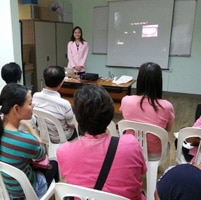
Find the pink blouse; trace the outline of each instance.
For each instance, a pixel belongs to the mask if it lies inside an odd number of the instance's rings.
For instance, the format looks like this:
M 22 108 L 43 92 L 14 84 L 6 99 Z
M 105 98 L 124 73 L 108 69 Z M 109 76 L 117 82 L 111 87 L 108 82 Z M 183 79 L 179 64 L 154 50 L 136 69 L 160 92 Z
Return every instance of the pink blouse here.
M 175 118 L 173 105 L 168 101 L 167 100 L 159 99 L 158 101 L 162 107 L 157 106 L 159 111 L 155 112 L 155 111 L 151 105 L 149 104 L 148 99 L 144 99 L 143 104 L 143 111 L 140 106 L 141 96 L 133 95 L 130 96 L 126 96 L 122 98 L 120 110 L 122 113 L 124 119 L 138 122 L 142 122 L 151 124 L 159 126 L 165 129 L 169 121 L 171 121 Z M 161 152 L 161 148 L 160 141 L 156 136 L 150 135 L 148 137 L 148 152 L 151 154 L 158 154 Z
M 76 66 L 82 66 L 82 68 L 80 72 L 86 71 L 86 62 L 88 54 L 88 44 L 85 40 L 82 44 L 80 41 L 79 47 L 77 47 L 75 42 L 71 41 L 70 41 L 67 46 L 68 60 L 68 68 L 74 68 Z M 78 71 L 74 69 L 75 73 L 76 72 Z
M 105 133 L 98 135 L 94 136 L 87 134 L 80 139 L 73 142 L 68 142 L 61 144 L 57 150 L 57 159 L 59 166 L 60 171 L 66 182 L 86 187 L 93 188 L 97 179 L 99 173 L 108 148 L 109 143 L 111 138 L 111 135 Z M 103 187 L 102 191 L 110 192 L 119 195 L 124 196 L 132 200 L 139 200 L 144 199 L 141 192 L 142 182 L 142 174 L 146 174 L 146 166 L 141 147 L 138 141 L 131 134 L 126 134 L 120 138 L 116 153 L 109 173 L 106 181 Z

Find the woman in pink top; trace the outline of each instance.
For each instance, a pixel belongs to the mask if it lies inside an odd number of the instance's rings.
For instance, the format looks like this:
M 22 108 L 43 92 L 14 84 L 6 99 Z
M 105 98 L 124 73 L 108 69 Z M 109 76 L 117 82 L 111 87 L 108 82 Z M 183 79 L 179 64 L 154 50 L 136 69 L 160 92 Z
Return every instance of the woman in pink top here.
M 112 136 L 106 132 L 107 127 L 113 118 L 114 111 L 113 102 L 110 96 L 102 86 L 98 85 L 85 85 L 76 91 L 74 98 L 74 112 L 79 125 L 80 131 L 82 135 L 80 139 L 70 143 L 68 142 L 61 144 L 57 150 L 57 159 L 61 175 L 64 177 L 65 181 L 69 183 L 87 187 L 94 188 L 97 179 L 103 163 Z M 141 188 L 143 183 L 142 180 L 142 175 L 146 173 L 146 165 L 139 142 L 130 134 L 122 136 L 119 141 L 113 162 L 106 180 L 102 189 L 103 191 L 112 193 L 126 197 L 132 200 L 142 200 L 147 199 L 142 195 Z
M 73 30 L 72 33 L 71 40 L 72 41 L 68 42 L 67 48 L 68 58 L 68 68 L 72 68 L 76 74 L 77 73 L 79 75 L 86 72 L 86 61 L 88 54 L 88 43 L 83 39 L 82 34 L 82 30 L 80 27 L 76 26 Z
M 159 126 L 165 129 L 169 132 L 172 128 L 175 116 L 174 115 L 174 110 L 172 105 L 169 101 L 162 99 L 162 72 L 160 66 L 155 63 L 149 62 L 141 65 L 139 69 L 138 77 L 137 78 L 137 82 L 136 95 L 132 95 L 123 97 L 121 103 L 120 111 L 121 111 L 124 119 L 147 123 Z M 148 152 L 153 155 L 160 154 L 161 150 L 161 146 L 160 141 L 157 137 L 152 135 L 148 135 Z

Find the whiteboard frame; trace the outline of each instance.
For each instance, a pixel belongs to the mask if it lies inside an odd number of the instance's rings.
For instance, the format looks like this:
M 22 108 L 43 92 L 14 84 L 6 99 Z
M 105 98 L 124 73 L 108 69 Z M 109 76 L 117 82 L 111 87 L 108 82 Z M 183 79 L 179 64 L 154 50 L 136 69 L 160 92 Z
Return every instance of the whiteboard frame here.
M 190 56 L 191 54 L 193 34 L 194 22 L 195 18 L 196 6 L 197 1 L 195 0 L 176 0 L 175 3 L 173 21 L 173 25 L 172 29 L 171 40 L 170 51 L 169 56 Z M 96 6 L 98 7 L 94 7 L 93 14 L 93 42 L 92 53 L 95 54 L 106 54 L 107 56 L 107 41 L 108 26 L 109 6 Z M 188 40 L 183 40 L 184 36 L 188 36 Z M 104 32 L 99 31 L 100 27 L 103 31 Z M 181 32 L 185 35 L 181 37 Z M 185 15 L 185 18 L 180 17 Z M 97 26 L 98 23 L 101 26 Z M 185 11 L 188 9 L 188 12 Z M 183 5 L 184 7 L 185 9 L 183 9 Z M 102 46 L 98 45 L 101 44 Z

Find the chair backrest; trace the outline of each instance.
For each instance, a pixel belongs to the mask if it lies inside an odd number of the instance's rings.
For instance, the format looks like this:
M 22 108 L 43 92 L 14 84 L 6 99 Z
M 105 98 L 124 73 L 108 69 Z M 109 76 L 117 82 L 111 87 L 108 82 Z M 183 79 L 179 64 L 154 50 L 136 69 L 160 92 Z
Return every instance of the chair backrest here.
M 56 150 L 57 148 L 60 144 L 61 143 L 63 143 L 67 141 L 65 132 L 64 131 L 60 121 L 52 115 L 50 113 L 39 110 L 35 108 L 33 110 L 33 114 L 35 115 L 37 119 L 37 123 L 40 134 L 40 137 L 45 141 L 48 146 L 48 155 L 50 159 L 56 159 Z M 49 135 L 48 128 L 46 121 L 46 120 L 51 121 L 55 126 L 59 135 L 60 141 L 61 142 L 58 144 L 56 144 L 52 142 Z
M 88 188 L 75 185 L 64 183 L 56 183 L 55 192 L 55 198 L 56 200 L 60 200 L 67 196 L 79 197 L 82 200 L 127 200 L 129 199 L 118 195 L 113 194 L 97 190 Z
M 120 120 L 118 123 L 119 134 L 120 136 L 127 130 L 133 130 L 135 133 L 135 137 L 137 138 L 143 149 L 143 153 L 146 161 L 148 161 L 147 143 L 147 139 L 146 134 L 150 133 L 156 136 L 161 140 L 161 144 L 162 150 L 159 160 L 160 161 L 161 161 L 167 156 L 168 142 L 168 132 L 164 129 L 158 126 L 150 124 L 132 121 L 130 120 Z
M 39 199 L 36 194 L 30 182 L 27 177 L 24 173 L 24 172 L 19 169 L 15 167 L 0 161 L 0 172 L 3 172 L 7 174 L 16 179 L 21 186 L 23 190 L 26 197 L 26 199 L 37 200 Z M 10 199 L 9 197 L 3 181 L 2 174 L 0 177 L 0 186 L 3 190 L 3 192 L 5 200 L 9 200 Z
M 37 123 L 39 127 L 40 133 L 41 138 L 45 140 L 48 138 L 48 143 L 50 140 L 50 138 L 48 133 L 48 129 L 47 125 L 46 120 L 51 121 L 55 126 L 59 135 L 60 141 L 60 143 L 66 142 L 67 141 L 66 136 L 64 132 L 63 128 L 60 121 L 51 114 L 47 112 L 45 112 L 41 110 L 35 108 L 33 109 L 33 113 L 36 117 L 37 115 Z
M 122 120 L 118 122 L 119 135 L 121 136 L 127 130 L 133 130 L 135 134 L 135 136 L 138 140 L 142 147 L 144 157 L 147 164 L 147 171 L 146 175 L 147 181 L 146 179 L 147 185 L 147 199 L 150 200 L 154 200 L 154 193 L 156 186 L 157 178 L 158 166 L 164 161 L 168 158 L 169 149 L 168 146 L 168 132 L 164 129 L 158 126 L 153 125 L 129 120 Z M 150 158 L 148 155 L 147 148 L 147 138 L 146 136 L 148 133 L 156 136 L 160 139 L 161 143 L 161 146 L 162 150 L 160 156 Z
M 9 199 L 7 200 L 11 199 L 9 198 L 9 194 L 8 194 L 7 190 L 3 181 L 2 175 L 0 173 L 0 200 L 5 200 Z
M 0 171 L 1 173 L 3 172 L 16 179 L 21 186 L 24 192 L 26 199 L 35 200 L 39 200 L 32 186 L 25 173 L 19 169 L 11 165 L 0 161 Z M 5 185 L 1 174 L 0 175 L 0 186 L 1 190 L 0 199 L 3 200 L 10 200 L 7 190 Z M 42 200 L 47 200 L 54 194 L 55 190 L 55 181 L 52 181 L 51 185 L 49 187 L 48 191 L 39 199 Z
M 193 127 L 185 127 L 187 128 L 183 128 L 179 130 L 178 135 L 177 149 L 176 154 L 176 162 L 180 164 L 186 162 L 183 156 L 182 155 L 182 150 L 183 142 L 188 138 L 192 137 L 196 137 L 201 138 L 201 128 Z M 195 160 L 196 163 L 199 164 L 201 163 L 201 141 L 198 147 L 198 149 Z
M 119 134 L 118 135 L 117 130 L 115 122 L 114 123 L 113 119 L 107 127 L 108 132 L 113 136 L 117 136 L 118 138 Z
M 75 116 L 74 114 L 73 118 L 75 126 L 75 128 L 77 133 L 78 139 L 80 139 L 79 130 L 79 126 Z

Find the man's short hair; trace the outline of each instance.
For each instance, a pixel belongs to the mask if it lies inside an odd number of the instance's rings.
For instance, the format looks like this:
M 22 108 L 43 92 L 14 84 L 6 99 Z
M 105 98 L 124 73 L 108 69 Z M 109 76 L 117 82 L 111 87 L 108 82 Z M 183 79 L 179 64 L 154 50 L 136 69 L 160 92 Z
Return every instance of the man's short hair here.
M 64 79 L 65 75 L 65 71 L 64 67 L 58 66 L 50 66 L 44 70 L 43 75 L 45 83 L 46 86 L 52 88 L 57 87 Z

